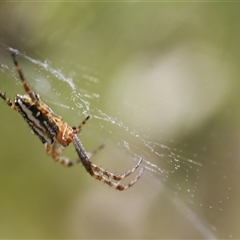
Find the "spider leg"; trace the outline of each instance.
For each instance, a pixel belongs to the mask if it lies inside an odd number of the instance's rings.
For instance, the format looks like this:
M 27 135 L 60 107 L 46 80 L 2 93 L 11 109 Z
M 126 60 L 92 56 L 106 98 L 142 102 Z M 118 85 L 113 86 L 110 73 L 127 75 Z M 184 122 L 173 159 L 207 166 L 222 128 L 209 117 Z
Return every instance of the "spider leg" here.
M 104 145 L 103 144 L 101 145 L 96 149 L 91 152 L 88 153 L 89 160 L 91 158 L 104 148 Z
M 45 149 L 47 154 L 51 156 L 56 162 L 58 162 L 67 167 L 69 167 L 77 165 L 79 163 L 81 163 L 81 160 L 79 159 L 75 161 L 72 161 L 70 160 L 66 157 L 60 155 L 62 151 L 64 148 L 56 142 L 54 142 L 54 143 L 50 145 L 48 144 L 45 145 Z
M 73 127 L 74 129 L 76 134 L 78 134 L 81 130 L 81 128 L 85 125 L 88 120 L 89 120 L 90 116 L 88 115 L 82 122 L 78 127 Z
M 122 174 L 117 175 L 117 174 L 107 171 L 107 170 L 97 166 L 98 165 L 96 165 L 92 163 L 91 165 L 94 172 L 100 173 L 108 177 L 109 178 L 114 179 L 112 180 L 120 181 L 124 179 L 136 171 L 139 166 L 142 162 L 143 160 L 143 158 L 141 158 L 136 165 L 126 172 Z
M 83 147 L 83 146 L 78 137 L 76 133 L 73 134 L 73 139 L 72 139 L 74 147 L 75 147 L 75 151 L 76 150 L 79 157 L 79 160 L 78 158 L 77 162 L 81 162 L 82 163 L 86 170 L 90 175 L 94 174 L 94 173 L 92 169 L 91 162 L 88 156 L 88 154 Z
M 12 103 L 10 99 L 7 98 L 5 94 L 0 91 L 0 96 L 9 107 L 18 112 L 18 110 L 14 103 Z
M 144 168 L 141 168 L 141 169 L 137 176 L 129 183 L 125 185 L 118 183 L 113 182 L 112 179 L 116 180 L 117 181 L 121 180 L 125 178 L 134 172 L 139 166 L 143 160 L 142 157 L 139 161 L 135 166 L 124 174 L 120 175 L 117 175 L 110 172 L 104 169 L 99 167 L 91 162 L 79 139 L 75 133 L 73 136 L 73 143 L 76 150 L 78 154 L 80 160 L 88 173 L 95 179 L 107 184 L 108 185 L 113 188 L 121 191 L 127 189 L 136 183 L 142 175 L 144 171 Z M 97 150 L 92 152 L 94 153 L 90 156 L 92 156 L 102 148 L 101 145 Z
M 107 178 L 103 175 L 100 175 L 94 172 L 92 172 L 94 173 L 90 175 L 97 180 L 98 180 L 104 183 L 117 190 L 122 191 L 127 189 L 132 186 L 139 180 L 142 175 L 144 171 L 144 168 L 141 168 L 141 169 L 137 176 L 129 183 L 125 185 L 120 183 L 116 183 Z
M 127 177 L 136 171 L 140 164 L 142 163 L 143 159 L 142 157 L 134 167 L 123 174 L 118 175 L 108 171 L 108 170 L 105 169 L 97 166 L 95 163 L 94 165 L 91 161 L 91 167 L 93 171 L 98 172 L 108 177 L 109 178 L 113 179 L 117 181 L 119 181 Z M 88 152 L 88 156 L 89 160 L 100 151 L 104 148 L 104 145 L 100 145 L 98 148 L 93 151 L 89 153 Z M 83 146 L 82 147 L 83 149 Z
M 28 84 L 25 79 L 22 71 L 16 59 L 16 57 L 15 53 L 12 53 L 12 58 L 16 69 L 18 73 L 23 86 L 26 92 L 34 102 L 37 102 L 38 98 L 37 100 L 35 93 L 33 92 Z

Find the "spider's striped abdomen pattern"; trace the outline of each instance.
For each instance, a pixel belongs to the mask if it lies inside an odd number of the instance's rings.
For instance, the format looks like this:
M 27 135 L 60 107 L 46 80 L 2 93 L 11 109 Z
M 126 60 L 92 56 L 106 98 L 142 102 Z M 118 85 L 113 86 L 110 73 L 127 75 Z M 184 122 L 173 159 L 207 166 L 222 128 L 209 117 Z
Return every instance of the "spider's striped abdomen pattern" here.
M 16 95 L 15 100 L 15 105 L 20 113 L 28 124 L 34 133 L 38 136 L 42 143 L 52 144 L 55 140 L 56 137 L 59 131 L 59 129 L 57 125 L 53 120 L 54 119 L 47 117 L 49 116 L 45 114 L 45 111 L 42 111 L 41 105 L 37 105 L 33 103 L 32 99 L 27 95 Z M 38 101 L 41 101 L 39 97 L 37 96 Z
M 118 175 L 110 172 L 94 164 L 89 159 L 104 147 L 102 145 L 94 151 L 89 153 L 86 152 L 77 135 L 85 124 L 89 118 L 89 116 L 86 117 L 78 127 L 71 127 L 59 116 L 53 112 L 51 108 L 44 103 L 40 98 L 39 95 L 32 91 L 25 79 L 16 59 L 14 52 L 12 56 L 15 67 L 17 71 L 26 94 L 22 95 L 17 94 L 14 103 L 2 92 L 0 90 L 0 96 L 8 106 L 17 112 L 20 113 L 29 126 L 32 131 L 45 145 L 46 152 L 56 161 L 68 167 L 73 166 L 79 163 L 82 163 L 88 173 L 94 178 L 107 184 L 111 187 L 121 191 L 127 189 L 136 183 L 143 174 L 144 168 L 142 168 L 135 178 L 128 184 L 124 185 L 119 182 L 135 172 L 143 160 L 142 157 L 135 166 L 123 174 Z M 68 146 L 72 141 L 79 157 L 76 161 L 71 161 L 67 158 L 61 155 L 64 148 Z

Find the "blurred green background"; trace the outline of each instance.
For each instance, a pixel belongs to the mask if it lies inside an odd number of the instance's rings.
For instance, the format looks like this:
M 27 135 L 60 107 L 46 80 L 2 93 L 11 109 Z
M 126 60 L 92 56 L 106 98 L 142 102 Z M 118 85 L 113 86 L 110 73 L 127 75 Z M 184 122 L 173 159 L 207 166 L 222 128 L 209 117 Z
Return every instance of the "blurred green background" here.
M 2 103 L 0 107 L 0 238 L 170 238 L 239 238 L 240 190 L 238 182 L 240 170 L 239 158 L 240 130 L 239 90 L 240 86 L 239 77 L 240 4 L 236 3 L 158 2 L 47 2 L 6 2 L 0 2 L 0 42 L 30 56 L 32 60 L 19 56 L 18 60 L 29 83 L 53 109 L 71 125 L 78 125 L 88 113 L 93 117 L 81 133 L 81 139 L 88 152 L 104 142 L 106 148 L 94 158 L 93 162 L 119 173 L 133 166 L 138 157 L 144 156 L 147 170 L 141 180 L 128 191 L 119 193 L 100 183 L 93 181 L 81 166 L 68 170 L 47 157 L 41 142 L 32 135 L 21 117 Z M 23 92 L 9 54 L 4 46 L 0 46 L 0 88 L 12 99 Z M 66 150 L 66 155 L 72 159 L 77 158 L 73 146 Z M 49 64 L 46 70 L 37 63 Z M 73 81 L 74 89 L 69 86 L 69 81 Z M 163 172 L 151 165 L 156 164 Z M 50 69 L 56 69 L 52 75 Z

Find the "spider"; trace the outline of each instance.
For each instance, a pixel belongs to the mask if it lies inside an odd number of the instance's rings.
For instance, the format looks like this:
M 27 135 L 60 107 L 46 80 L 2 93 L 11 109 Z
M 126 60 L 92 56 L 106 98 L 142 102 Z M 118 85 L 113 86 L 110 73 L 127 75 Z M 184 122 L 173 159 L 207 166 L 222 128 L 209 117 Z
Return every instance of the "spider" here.
M 143 160 L 142 157 L 135 166 L 123 174 L 119 175 L 110 172 L 94 164 L 90 160 L 90 158 L 100 151 L 103 147 L 103 145 L 89 153 L 86 152 L 78 137 L 78 135 L 83 127 L 90 117 L 91 116 L 87 116 L 78 127 L 71 127 L 64 121 L 62 117 L 54 113 L 52 109 L 43 102 L 38 94 L 32 91 L 25 79 L 22 71 L 16 59 L 15 53 L 12 53 L 12 59 L 26 94 L 22 95 L 16 94 L 14 104 L 8 97 L 7 99 L 6 94 L 0 91 L 0 96 L 8 106 L 17 112 L 20 113 L 31 129 L 31 130 L 41 141 L 45 146 L 46 153 L 52 157 L 56 161 L 67 167 L 75 166 L 79 163 L 82 163 L 88 173 L 94 178 L 108 185 L 113 188 L 121 191 L 127 189 L 136 183 L 143 174 L 144 168 L 142 168 L 134 179 L 129 183 L 125 185 L 119 182 L 124 179 L 136 171 Z M 79 157 L 76 161 L 71 161 L 67 158 L 61 155 L 62 152 L 72 141 Z

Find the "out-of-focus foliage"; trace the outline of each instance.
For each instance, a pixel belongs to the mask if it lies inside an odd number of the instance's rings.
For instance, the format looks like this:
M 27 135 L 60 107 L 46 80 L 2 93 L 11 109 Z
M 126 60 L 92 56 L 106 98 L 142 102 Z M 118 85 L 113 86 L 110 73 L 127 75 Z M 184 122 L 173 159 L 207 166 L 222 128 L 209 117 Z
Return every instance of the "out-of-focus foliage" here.
M 239 63 L 240 17 L 238 3 L 193 3 L 130 2 L 81 2 L 77 3 L 57 2 L 42 3 L 0 2 L 0 42 L 38 60 L 50 63 L 52 67 L 72 79 L 77 88 L 96 95 L 92 98 L 87 98 L 90 104 L 90 109 L 98 109 L 124 122 L 124 128 L 116 129 L 108 122 L 99 124 L 96 111 L 92 110 L 93 120 L 84 128 L 81 140 L 89 151 L 104 142 L 108 146 L 92 161 L 118 172 L 133 166 L 133 161 L 124 161 L 128 154 L 118 145 L 124 140 L 133 144 L 129 151 L 143 156 L 149 161 L 170 170 L 170 163 L 150 151 L 147 142 L 156 142 L 177 150 L 184 159 L 193 159 L 203 166 L 199 175 L 201 186 L 197 188 L 189 208 L 194 212 L 212 234 L 220 238 L 239 237 L 239 209 L 240 191 L 238 185 L 238 178 L 240 171 L 239 157 L 240 129 L 239 93 L 240 85 Z M 185 213 L 164 195 L 161 176 L 147 172 L 137 185 L 125 192 L 119 193 L 91 179 L 81 166 L 69 170 L 53 162 L 45 153 L 42 145 L 37 138 L 32 135 L 21 117 L 3 104 L 0 104 L 0 238 L 183 238 L 199 238 L 210 236 L 203 230 L 195 229 Z M 84 109 L 71 99 L 71 93 L 64 83 L 53 78 L 36 66 L 23 58 L 18 59 L 28 80 L 37 92 L 50 103 L 55 103 L 54 109 L 72 125 L 78 125 L 84 117 L 82 113 Z M 9 53 L 1 45 L 0 50 L 0 87 L 12 100 L 14 95 L 23 91 L 17 79 Z M 181 174 L 168 176 L 176 183 L 183 181 L 187 185 L 194 178 L 192 170 L 184 170 Z M 138 133 L 145 141 L 146 150 L 136 141 Z M 190 203 L 183 190 L 178 189 L 184 203 Z M 72 147 L 66 154 L 74 159 L 76 155 Z M 159 148 L 152 151 L 160 154 L 163 149 Z M 86 73 L 92 77 L 85 81 Z M 61 104 L 70 108 L 65 109 Z

